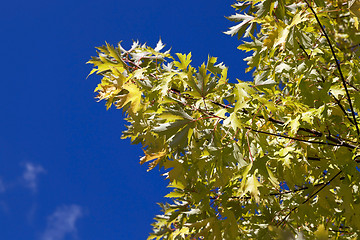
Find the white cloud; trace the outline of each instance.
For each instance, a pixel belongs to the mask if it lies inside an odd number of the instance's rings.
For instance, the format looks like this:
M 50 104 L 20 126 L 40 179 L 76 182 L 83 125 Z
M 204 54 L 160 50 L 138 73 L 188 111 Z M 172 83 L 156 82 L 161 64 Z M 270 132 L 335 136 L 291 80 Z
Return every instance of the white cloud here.
M 76 225 L 76 221 L 83 215 L 83 211 L 81 207 L 77 205 L 70 205 L 68 206 L 63 206 L 58 208 L 52 215 L 48 217 L 47 227 L 42 236 L 40 240 L 61 240 L 65 239 L 65 236 L 69 234 L 75 236 L 76 236 L 77 230 Z
M 36 191 L 37 189 L 37 180 L 38 174 L 47 172 L 46 171 L 43 167 L 39 165 L 35 165 L 29 162 L 28 162 L 24 164 L 25 170 L 22 177 L 25 182 L 26 186 L 30 188 L 31 190 Z

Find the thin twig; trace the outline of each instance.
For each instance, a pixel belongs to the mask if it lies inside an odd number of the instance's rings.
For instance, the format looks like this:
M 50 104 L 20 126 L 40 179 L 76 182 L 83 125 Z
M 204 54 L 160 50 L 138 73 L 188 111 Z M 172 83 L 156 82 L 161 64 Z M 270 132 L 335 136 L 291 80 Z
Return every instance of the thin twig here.
M 305 200 L 300 204 L 304 204 L 311 200 L 314 196 L 315 196 L 328 185 L 339 175 L 343 172 L 342 171 L 341 169 L 339 172 L 328 181 L 320 188 L 312 194 Z M 299 208 L 299 206 L 297 206 L 293 208 L 289 211 L 289 213 L 276 225 L 281 226 L 291 214 L 293 212 Z
M 309 140 L 296 138 L 285 135 L 280 134 L 276 133 L 272 133 L 259 130 L 253 129 L 249 127 L 245 127 L 246 129 L 259 133 L 261 133 L 273 136 L 281 137 L 298 141 L 309 143 L 319 144 L 323 145 L 338 146 L 344 146 L 341 144 L 336 144 L 325 142 Z
M 339 107 L 340 107 L 344 114 L 351 123 L 354 124 L 354 122 L 352 120 L 348 115 L 341 103 L 340 100 L 339 100 L 330 92 L 331 95 L 334 99 Z M 308 59 L 310 59 L 310 58 L 309 54 L 308 54 L 303 46 L 298 42 L 299 45 L 302 50 Z M 322 76 L 321 72 L 317 69 L 316 69 L 321 77 L 323 83 L 325 82 L 325 78 Z
M 295 193 L 309 189 L 309 187 L 305 187 L 307 186 L 296 189 L 287 191 L 279 192 L 270 193 L 265 196 L 282 196 L 282 195 Z M 253 198 L 250 196 L 244 196 L 240 197 L 236 196 L 232 196 L 228 198 L 230 199 L 243 200 L 249 200 Z M 311 186 L 313 187 L 317 187 L 324 184 L 325 183 L 321 183 L 317 184 Z M 210 197 L 210 199 L 218 199 L 220 195 L 215 197 Z
M 353 124 L 354 124 L 353 120 L 349 117 L 345 109 L 342 105 L 340 101 L 341 100 L 339 100 L 334 96 L 336 95 L 333 95 L 330 91 L 331 95 L 337 103 L 338 105 L 341 109 L 349 121 Z
M 342 140 L 342 139 L 338 137 L 336 138 L 332 136 L 328 135 L 325 135 L 321 132 L 314 130 L 306 128 L 301 127 L 297 130 L 313 134 L 315 138 L 316 137 L 324 137 L 335 144 L 328 143 L 327 145 L 340 146 L 346 147 L 352 149 L 354 149 L 359 147 L 355 145 Z M 179 91 L 178 89 L 172 88 L 168 91 L 170 91 L 176 94 L 185 98 L 185 99 L 194 100 L 194 98 L 190 96 L 186 96 Z M 270 116 L 267 120 L 273 123 L 283 126 L 285 125 L 285 122 L 280 120 L 275 119 L 271 117 Z M 225 105 L 221 103 L 216 102 L 212 100 L 209 100 L 213 103 L 223 108 L 234 108 L 231 106 Z M 260 115 L 258 115 L 255 117 L 266 120 L 265 116 Z M 289 138 L 289 137 L 283 135 L 277 134 L 272 134 L 280 137 Z M 246 109 L 242 109 L 243 114 L 249 114 L 249 113 Z M 215 114 L 209 112 L 206 114 L 213 115 Z M 218 117 L 224 120 L 226 118 Z M 317 143 L 315 140 L 313 143 Z M 319 143 L 322 144 L 327 144 L 325 143 Z
M 335 61 L 336 65 L 338 70 L 344 87 L 347 97 L 350 108 L 356 128 L 358 136 L 360 136 L 360 131 L 357 122 L 355 114 L 348 89 L 347 90 L 347 85 L 341 69 L 341 67 L 334 50 L 331 42 L 329 38 L 315 11 L 309 3 L 308 0 L 304 0 L 307 4 L 310 9 L 313 13 L 317 21 L 319 26 L 320 26 L 321 30 L 325 37 L 328 43 Z

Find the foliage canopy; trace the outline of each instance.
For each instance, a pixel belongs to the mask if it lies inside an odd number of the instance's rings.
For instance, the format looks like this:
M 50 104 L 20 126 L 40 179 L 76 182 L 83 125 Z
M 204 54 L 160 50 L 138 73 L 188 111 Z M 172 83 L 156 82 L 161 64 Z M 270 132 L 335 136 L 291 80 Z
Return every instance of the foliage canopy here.
M 328 0 L 239 0 L 232 6 L 237 13 L 227 18 L 236 24 L 225 33 L 244 40 L 238 48 L 253 53 L 246 59 L 248 66 L 247 71 L 253 70 L 253 82 L 228 83 L 227 68 L 212 56 L 198 68 L 191 66 L 191 53 L 171 55 L 169 51 L 163 51 L 164 45 L 160 40 L 154 48 L 134 42 L 130 50 L 126 50 L 119 44 L 115 47 L 108 44 L 98 48 L 98 56 L 88 61 L 95 66 L 91 72 L 103 76 L 95 91 L 99 100 L 105 100 L 107 109 L 113 105 L 124 110 L 129 124 L 122 137 L 131 139 L 132 143 L 142 145 L 144 154 L 139 163 L 149 163 L 149 170 L 157 166 L 165 168 L 172 190 L 166 197 L 172 199 L 172 203 L 160 204 L 164 214 L 156 216 L 153 230 L 148 239 L 260 239 L 265 238 L 304 239 L 354 239 L 360 237 L 359 151 L 360 71 L 359 54 L 360 34 L 358 30 L 360 14 L 360 1 Z

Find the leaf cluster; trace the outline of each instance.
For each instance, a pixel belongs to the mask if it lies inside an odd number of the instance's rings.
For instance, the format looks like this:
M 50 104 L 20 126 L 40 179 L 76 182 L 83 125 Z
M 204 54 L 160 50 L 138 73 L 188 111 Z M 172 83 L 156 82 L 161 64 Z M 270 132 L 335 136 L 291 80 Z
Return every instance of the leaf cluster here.
M 225 33 L 245 39 L 238 49 L 253 52 L 246 60 L 249 66 L 246 71 L 253 70 L 253 82 L 228 83 L 227 68 L 214 57 L 210 57 L 198 68 L 191 66 L 191 53 L 171 55 L 169 50 L 163 51 L 164 45 L 160 40 L 154 48 L 134 42 L 130 50 L 125 50 L 120 43 L 115 47 L 108 44 L 99 48 L 98 56 L 88 61 L 95 66 L 91 72 L 103 76 L 95 91 L 98 99 L 105 101 L 107 109 L 113 106 L 126 112 L 127 130 L 123 132 L 123 138 L 130 138 L 133 144 L 141 144 L 145 153 L 139 163 L 148 163 L 150 170 L 157 166 L 165 169 L 171 191 L 166 197 L 172 199 L 172 203 L 160 204 L 164 214 L 156 216 L 153 230 L 148 239 L 315 239 L 356 239 L 360 234 L 359 155 L 360 66 L 359 59 L 360 38 L 358 29 L 359 1 L 326 0 L 239 0 L 233 6 L 237 13 L 227 18 L 236 24 Z

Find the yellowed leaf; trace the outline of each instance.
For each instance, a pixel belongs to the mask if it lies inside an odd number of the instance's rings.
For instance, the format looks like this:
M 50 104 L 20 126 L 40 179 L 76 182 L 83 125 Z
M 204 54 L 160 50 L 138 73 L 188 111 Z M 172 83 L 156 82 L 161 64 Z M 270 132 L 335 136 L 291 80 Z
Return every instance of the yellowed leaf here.
M 126 106 L 129 102 L 130 104 L 128 111 L 131 114 L 133 114 L 140 110 L 141 106 L 141 98 L 142 94 L 140 90 L 135 83 L 128 83 L 123 86 L 123 90 L 124 89 L 128 91 L 128 93 L 121 96 L 119 96 L 120 100 L 117 104 L 118 109 L 119 108 L 122 108 Z
M 324 225 L 322 224 L 320 224 L 315 232 L 315 236 L 316 236 L 318 240 L 328 240 L 328 230 L 326 230 Z
M 144 150 L 145 156 L 141 157 L 140 162 L 140 164 L 142 164 L 146 162 L 152 161 L 152 160 L 160 158 L 166 155 L 166 151 L 161 151 L 157 153 L 153 153 L 149 154 L 145 151 Z
M 358 30 L 359 21 L 360 15 L 360 1 L 358 0 L 353 0 L 349 2 L 349 8 L 350 12 L 354 15 L 354 19 L 355 23 L 354 23 L 357 30 Z
M 350 12 L 358 18 L 360 18 L 360 0 L 352 0 L 354 1 L 350 1 L 349 6 L 349 8 Z
M 164 196 L 167 198 L 176 198 L 184 196 L 185 194 L 180 192 L 174 191 Z
M 258 180 L 256 176 L 257 170 L 255 170 L 254 174 L 250 177 L 247 180 L 246 185 L 245 192 L 249 192 L 251 196 L 255 199 L 256 202 L 259 202 L 260 198 L 259 197 L 260 193 L 258 189 L 258 187 L 262 186 L 260 182 Z

